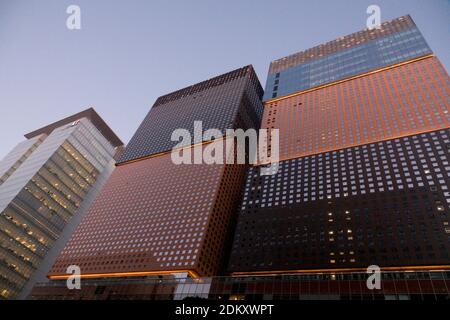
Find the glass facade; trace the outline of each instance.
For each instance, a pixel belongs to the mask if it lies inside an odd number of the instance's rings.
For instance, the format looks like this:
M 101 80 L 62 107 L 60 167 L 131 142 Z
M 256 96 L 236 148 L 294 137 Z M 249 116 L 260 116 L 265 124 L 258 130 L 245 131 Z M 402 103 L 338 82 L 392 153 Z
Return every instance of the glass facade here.
M 450 272 L 440 271 L 429 272 L 425 271 L 395 272 L 383 271 L 381 275 L 381 290 L 369 290 L 366 285 L 368 274 L 361 272 L 343 273 L 345 272 L 292 274 L 251 277 L 213 277 L 197 279 L 151 278 L 88 279 L 84 280 L 81 290 L 68 290 L 64 281 L 54 281 L 36 286 L 29 298 L 36 300 L 182 300 L 186 298 L 199 298 L 225 302 L 231 300 L 259 301 L 270 300 L 443 300 L 448 300 L 450 296 Z
M 0 163 L 0 185 L 4 183 L 20 166 L 42 142 L 46 137 L 45 133 L 31 139 L 25 141 L 16 146 Z
M 431 54 L 432 52 L 417 27 L 411 26 L 404 30 L 398 31 L 366 41 L 359 39 L 361 35 L 356 35 L 351 39 L 349 44 L 342 45 L 340 49 L 334 52 L 318 54 L 315 58 L 283 69 L 276 72 L 269 72 L 266 84 L 264 100 L 280 97 L 343 79 L 391 65 L 423 56 Z M 382 28 L 388 28 L 385 24 Z
M 450 101 L 450 79 L 445 69 L 435 56 L 354 79 L 276 101 L 266 103 L 262 124 L 262 128 L 278 128 L 280 132 L 280 159 L 289 159 L 392 138 L 404 135 L 447 128 L 450 123 L 450 114 L 448 108 Z
M 86 117 L 72 123 L 66 124 L 53 130 L 49 135 L 43 134 L 19 145 L 19 149 L 25 151 L 21 156 L 15 148 L 2 162 L 2 166 L 16 168 L 5 172 L 11 172 L 0 186 L 0 298 L 16 298 L 41 266 L 49 251 L 62 234 L 74 215 L 81 214 L 79 209 L 104 169 L 111 162 L 116 151 L 114 147 Z M 18 157 L 16 161 L 10 160 Z

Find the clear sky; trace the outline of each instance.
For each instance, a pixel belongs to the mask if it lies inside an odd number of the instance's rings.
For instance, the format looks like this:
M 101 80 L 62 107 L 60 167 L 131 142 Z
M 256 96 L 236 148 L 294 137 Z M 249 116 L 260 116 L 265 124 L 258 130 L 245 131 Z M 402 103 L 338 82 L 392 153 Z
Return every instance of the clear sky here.
M 270 61 L 365 28 L 367 5 L 374 4 L 380 5 L 382 22 L 406 14 L 411 15 L 433 50 L 450 71 L 450 4 L 448 0 L 356 0 L 352 1 L 248 0 L 116 0 L 0 0 L 0 158 L 7 154 L 16 144 L 24 139 L 23 135 L 51 122 L 93 106 L 123 141 L 127 143 L 157 97 L 195 83 L 248 64 L 253 64 L 264 87 L 267 72 Z M 66 9 L 71 3 L 81 7 L 82 30 L 71 31 L 66 28 Z

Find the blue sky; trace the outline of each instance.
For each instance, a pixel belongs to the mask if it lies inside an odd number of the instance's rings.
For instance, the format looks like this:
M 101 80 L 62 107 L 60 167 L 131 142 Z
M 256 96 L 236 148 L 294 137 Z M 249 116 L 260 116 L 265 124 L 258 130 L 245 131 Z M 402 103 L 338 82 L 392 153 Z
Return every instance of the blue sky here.
M 93 106 L 119 136 L 127 143 L 157 97 L 214 76 L 248 64 L 253 64 L 264 87 L 270 61 L 365 28 L 367 6 L 371 4 L 380 5 L 382 21 L 410 13 L 432 49 L 450 71 L 450 3 L 446 0 L 413 0 L 297 1 L 229 0 L 224 1 L 204 0 L 181 1 L 145 0 L 112 1 L 100 0 L 0 0 L 0 112 L 1 126 L 0 159 L 23 139 L 24 134 L 56 120 Z M 71 4 L 81 6 L 82 30 L 71 31 L 66 28 L 66 9 Z

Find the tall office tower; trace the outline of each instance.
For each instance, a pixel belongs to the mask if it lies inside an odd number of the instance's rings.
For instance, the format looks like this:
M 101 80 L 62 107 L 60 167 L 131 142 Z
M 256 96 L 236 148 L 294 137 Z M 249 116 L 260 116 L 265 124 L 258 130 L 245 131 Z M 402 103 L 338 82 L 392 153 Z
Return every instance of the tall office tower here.
M 177 153 L 195 153 L 222 143 L 221 136 L 214 139 L 197 139 L 178 148 L 178 141 L 172 141 L 172 133 L 178 129 L 185 129 L 194 135 L 194 121 L 202 121 L 203 131 L 214 128 L 224 133 L 226 128 L 259 128 L 263 106 L 261 101 L 263 90 L 252 67 L 247 66 L 158 98 L 133 137 L 118 162 L 115 170 L 62 252 L 48 275 L 50 279 L 63 279 L 68 277 L 66 270 L 69 265 L 78 265 L 81 269 L 81 278 L 115 278 L 116 284 L 122 278 L 162 275 L 188 275 L 192 277 L 218 275 L 224 270 L 225 248 L 230 245 L 233 222 L 238 208 L 247 166 L 235 164 L 175 164 L 171 157 L 173 148 L 177 148 Z M 71 294 L 67 289 L 65 294 Z
M 42 281 L 68 237 L 111 172 L 114 165 L 113 157 L 123 144 L 120 140 L 94 110 L 91 108 L 25 135 L 27 140 L 16 146 L 0 163 L 0 299 L 9 299 L 25 297 L 37 281 Z
M 450 147 L 449 76 L 439 61 L 433 54 L 411 18 L 404 16 L 382 24 L 381 28 L 361 31 L 275 61 L 271 63 L 266 87 L 262 127 L 280 129 L 280 164 L 278 173 L 271 176 L 261 176 L 257 167 L 251 168 L 246 181 L 244 198 L 239 214 L 228 271 L 235 275 L 291 274 L 304 272 L 351 271 L 365 270 L 369 265 L 377 265 L 386 270 L 450 269 L 450 226 L 449 153 Z

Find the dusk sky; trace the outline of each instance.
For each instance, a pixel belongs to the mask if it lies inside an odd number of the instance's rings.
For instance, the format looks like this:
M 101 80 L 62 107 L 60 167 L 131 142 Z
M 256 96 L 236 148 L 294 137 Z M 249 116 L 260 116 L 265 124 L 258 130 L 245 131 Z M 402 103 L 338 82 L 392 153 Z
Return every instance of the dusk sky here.
M 380 5 L 382 21 L 408 14 L 412 16 L 433 51 L 450 71 L 450 2 L 446 0 L 412 0 L 304 1 L 194 0 L 190 1 L 144 0 L 117 1 L 95 0 L 0 0 L 0 111 L 1 127 L 0 160 L 16 145 L 24 139 L 23 135 L 40 127 L 93 106 L 126 144 L 147 113 L 157 97 L 245 65 L 253 63 L 263 87 L 270 61 L 363 29 L 367 20 L 366 8 L 371 4 Z M 66 26 L 66 8 L 72 4 L 80 6 L 82 30 L 69 30 Z

